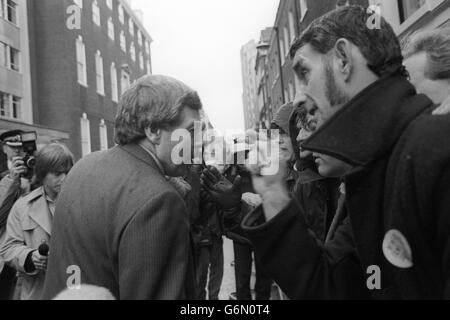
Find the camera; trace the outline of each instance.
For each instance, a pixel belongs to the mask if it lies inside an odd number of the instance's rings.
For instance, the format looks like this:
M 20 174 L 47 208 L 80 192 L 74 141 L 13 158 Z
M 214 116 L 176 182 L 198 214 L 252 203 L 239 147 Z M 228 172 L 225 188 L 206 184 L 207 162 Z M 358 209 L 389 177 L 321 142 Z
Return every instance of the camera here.
M 27 132 L 21 134 L 22 147 L 26 155 L 25 156 L 22 160 L 27 168 L 27 172 L 24 176 L 24 178 L 30 179 L 33 177 L 34 171 L 36 164 L 36 159 L 34 155 L 37 150 L 37 146 L 36 143 L 37 139 L 37 135 L 36 132 Z

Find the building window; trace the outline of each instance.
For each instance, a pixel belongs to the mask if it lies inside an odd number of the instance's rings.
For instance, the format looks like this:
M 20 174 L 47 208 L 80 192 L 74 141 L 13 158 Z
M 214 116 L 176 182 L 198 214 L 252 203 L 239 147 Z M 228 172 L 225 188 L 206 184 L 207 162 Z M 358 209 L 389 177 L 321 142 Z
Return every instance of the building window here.
M 291 45 L 295 39 L 296 32 L 295 29 L 295 24 L 294 15 L 292 11 L 290 11 L 288 17 L 289 22 L 290 40 Z
M 142 46 L 143 44 L 143 39 L 142 34 L 139 30 L 138 32 L 138 42 L 139 46 Z
M 130 87 L 131 80 L 130 82 L 130 75 L 126 70 L 122 70 L 121 75 L 121 93 L 123 96 L 124 92 Z
M 20 51 L 17 50 L 11 47 L 4 43 L 0 42 L 0 66 L 19 72 L 20 72 Z
M 112 10 L 113 8 L 113 4 L 112 0 L 106 0 L 107 7 Z
M 76 41 L 76 49 L 77 67 L 78 83 L 82 85 L 87 86 L 87 76 L 86 65 L 85 46 L 83 40 L 81 36 L 78 36 L 77 40 Z
M 107 131 L 107 127 L 104 120 L 102 118 L 99 125 L 100 147 L 100 151 L 104 151 L 108 149 L 108 140 Z
M 96 71 L 96 75 L 97 91 L 99 94 L 104 95 L 104 76 L 103 63 L 103 59 L 100 52 L 101 51 L 97 51 L 95 57 Z
M 120 4 L 119 3 L 118 10 L 119 20 L 123 25 L 125 20 L 124 14 L 124 10 L 122 5 Z
M 87 113 L 83 113 L 81 120 L 80 119 L 81 125 L 81 139 L 82 153 L 82 157 L 89 155 L 91 152 L 91 143 L 90 126 L 90 122 L 87 117 Z
M 13 95 L 1 92 L 0 93 L 0 117 L 8 118 L 10 119 L 21 120 L 22 118 L 21 102 L 21 98 Z
M 93 18 L 93 22 L 97 25 L 100 26 L 100 9 L 96 0 L 95 0 L 92 5 Z
M 150 61 L 147 61 L 147 74 L 150 75 L 151 73 L 151 66 Z
M 0 43 L 0 66 L 5 67 L 9 67 L 8 64 L 7 52 L 8 46 L 5 44 L 1 42 Z
M 9 99 L 9 95 L 5 93 L 1 92 L 0 93 L 0 116 L 9 118 L 10 116 Z
M 110 71 L 111 75 L 111 95 L 112 101 L 116 102 L 117 104 L 118 100 L 118 86 L 117 75 L 117 71 L 116 67 L 114 63 L 112 63 Z
M 115 37 L 114 30 L 114 24 L 112 19 L 111 16 L 108 20 L 107 24 L 108 26 L 108 35 L 110 39 L 114 41 Z
M 9 68 L 13 70 L 19 72 L 20 70 L 20 52 L 17 50 L 11 47 L 9 47 L 9 51 L 10 55 L 9 56 L 10 64 Z
M 143 54 L 144 53 L 140 52 L 139 57 L 139 62 L 141 70 L 144 70 L 144 59 Z
M 148 41 L 146 41 L 145 50 L 146 48 L 146 52 L 149 56 L 150 54 L 150 42 Z
M 284 91 L 284 99 L 285 99 L 284 103 L 290 102 L 291 100 L 290 93 L 289 95 L 289 90 L 286 88 Z
M 284 41 L 282 37 L 280 35 L 280 50 L 281 64 L 284 65 L 285 61 L 285 51 L 284 53 L 285 48 Z
M 290 46 L 290 39 L 288 29 L 285 25 L 284 30 L 284 44 L 285 46 L 284 50 L 285 50 L 284 54 L 287 55 L 288 55 Z
M 83 0 L 74 0 L 74 2 L 79 8 L 83 8 Z
M 130 52 L 131 58 L 135 63 L 136 59 L 136 51 L 135 46 L 133 41 L 130 46 Z
M 129 22 L 129 32 L 131 36 L 134 36 L 134 23 L 132 19 L 130 17 Z
M 12 96 L 12 117 L 15 119 L 21 119 L 21 98 L 14 96 Z
M 300 8 L 300 21 L 304 21 L 303 20 L 308 10 L 307 1 L 308 0 L 299 0 Z
M 120 46 L 122 50 L 122 51 L 126 52 L 126 41 L 124 31 L 122 30 L 120 34 Z
M 17 8 L 18 4 L 15 1 L 11 0 L 5 0 L 7 1 L 2 1 L 2 6 L 5 6 L 6 4 L 6 9 L 5 7 L 1 8 L 3 9 L 3 17 L 10 22 L 16 25 L 18 24 L 17 17 Z
M 405 21 L 410 17 L 426 3 L 426 0 L 398 0 L 400 16 L 400 20 L 402 24 Z

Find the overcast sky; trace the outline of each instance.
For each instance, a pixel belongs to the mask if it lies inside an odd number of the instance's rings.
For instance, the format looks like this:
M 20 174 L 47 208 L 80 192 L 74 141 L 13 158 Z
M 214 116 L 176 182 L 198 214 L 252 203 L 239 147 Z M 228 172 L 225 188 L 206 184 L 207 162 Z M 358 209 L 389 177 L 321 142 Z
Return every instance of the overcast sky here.
M 260 31 L 274 23 L 279 0 L 132 0 L 131 4 L 134 9 L 141 9 L 144 14 L 144 24 L 154 41 L 151 46 L 152 50 L 152 65 L 154 74 L 162 74 L 176 77 L 198 91 L 206 111 L 215 127 L 220 130 L 235 129 L 244 129 L 242 94 L 242 82 L 240 58 L 240 47 L 252 39 L 258 40 Z

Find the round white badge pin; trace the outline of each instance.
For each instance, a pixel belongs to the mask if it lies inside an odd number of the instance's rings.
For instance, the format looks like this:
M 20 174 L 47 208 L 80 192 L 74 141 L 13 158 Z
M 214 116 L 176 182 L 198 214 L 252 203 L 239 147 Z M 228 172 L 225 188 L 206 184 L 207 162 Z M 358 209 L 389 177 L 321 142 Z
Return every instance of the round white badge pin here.
M 399 268 L 406 269 L 413 267 L 412 251 L 410 245 L 405 237 L 400 231 L 396 230 L 391 230 L 386 233 L 384 238 L 383 245 L 383 252 L 386 259 L 393 265 Z

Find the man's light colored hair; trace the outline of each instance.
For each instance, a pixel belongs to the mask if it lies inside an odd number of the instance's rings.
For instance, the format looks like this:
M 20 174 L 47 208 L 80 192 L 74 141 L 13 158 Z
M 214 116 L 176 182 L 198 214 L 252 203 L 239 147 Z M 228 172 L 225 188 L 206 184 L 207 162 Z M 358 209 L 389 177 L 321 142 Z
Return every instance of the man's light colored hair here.
M 404 55 L 406 59 L 416 54 L 423 52 L 427 54 L 428 60 L 427 65 L 425 68 L 425 76 L 432 80 L 446 80 L 450 81 L 450 28 L 441 28 L 430 31 L 417 33 L 408 38 L 404 46 Z
M 182 121 L 181 116 L 183 109 L 187 107 L 196 110 L 200 110 L 202 106 L 200 99 L 197 93 L 182 82 L 170 77 L 158 75 L 149 75 L 138 80 L 122 95 L 119 105 L 115 121 L 115 140 L 117 144 L 124 145 L 137 142 L 145 138 L 145 130 L 150 127 L 152 130 L 163 129 L 168 129 L 177 125 Z

